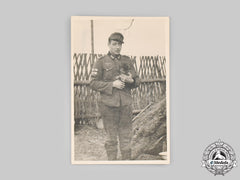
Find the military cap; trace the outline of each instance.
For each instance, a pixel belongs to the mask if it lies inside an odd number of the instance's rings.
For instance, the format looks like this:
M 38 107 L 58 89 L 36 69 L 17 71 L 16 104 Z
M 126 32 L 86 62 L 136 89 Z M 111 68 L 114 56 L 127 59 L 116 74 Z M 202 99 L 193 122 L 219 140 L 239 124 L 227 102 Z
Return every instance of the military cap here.
M 118 32 L 114 32 L 116 33 L 112 33 L 109 38 L 110 39 L 108 39 L 110 43 L 110 40 L 114 40 L 119 42 L 124 43 L 123 40 L 124 38 L 122 34 Z

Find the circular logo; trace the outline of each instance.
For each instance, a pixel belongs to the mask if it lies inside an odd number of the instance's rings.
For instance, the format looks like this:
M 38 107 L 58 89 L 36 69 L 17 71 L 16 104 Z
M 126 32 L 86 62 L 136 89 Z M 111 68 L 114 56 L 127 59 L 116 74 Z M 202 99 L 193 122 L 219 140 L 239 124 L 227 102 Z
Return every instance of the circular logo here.
M 236 156 L 232 147 L 219 139 L 219 140 L 209 145 L 205 150 L 203 154 L 202 162 L 202 166 L 206 168 L 207 170 L 215 175 L 223 175 L 230 171 L 232 168 L 236 166 Z

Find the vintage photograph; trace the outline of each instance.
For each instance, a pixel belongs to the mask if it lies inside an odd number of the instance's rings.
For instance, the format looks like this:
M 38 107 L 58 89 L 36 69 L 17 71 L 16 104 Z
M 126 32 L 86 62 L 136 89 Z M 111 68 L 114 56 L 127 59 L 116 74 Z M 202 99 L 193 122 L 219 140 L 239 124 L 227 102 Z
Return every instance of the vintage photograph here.
M 170 164 L 170 142 L 169 91 L 169 17 L 97 17 L 71 16 L 71 23 L 71 129 L 71 154 L 72 164 Z

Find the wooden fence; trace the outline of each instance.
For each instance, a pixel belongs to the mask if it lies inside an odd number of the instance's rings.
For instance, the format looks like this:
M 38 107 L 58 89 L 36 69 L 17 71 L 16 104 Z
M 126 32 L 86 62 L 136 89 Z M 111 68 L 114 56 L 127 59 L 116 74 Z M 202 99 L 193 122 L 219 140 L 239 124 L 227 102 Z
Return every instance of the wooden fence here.
M 99 108 L 97 103 L 99 98 L 99 93 L 92 90 L 89 86 L 89 79 L 93 65 L 96 60 L 103 55 L 97 54 L 87 54 L 75 53 L 73 56 L 74 85 L 74 115 L 75 123 L 86 124 L 93 124 L 97 118 L 101 116 L 99 112 Z M 141 80 L 141 84 L 138 88 L 132 89 L 133 107 L 133 113 L 137 113 L 151 102 L 155 102 L 159 100 L 166 92 L 166 58 L 163 56 L 140 56 L 142 57 L 130 56 L 135 68 L 138 73 Z

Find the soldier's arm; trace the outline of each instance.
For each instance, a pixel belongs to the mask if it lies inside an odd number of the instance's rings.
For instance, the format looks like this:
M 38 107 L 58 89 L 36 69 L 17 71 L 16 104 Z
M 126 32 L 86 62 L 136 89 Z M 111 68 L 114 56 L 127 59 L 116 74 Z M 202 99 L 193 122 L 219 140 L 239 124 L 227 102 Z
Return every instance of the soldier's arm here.
M 92 72 L 90 78 L 90 87 L 94 90 L 107 94 L 111 95 L 112 93 L 113 83 L 111 82 L 107 82 L 103 81 L 103 71 L 102 62 L 101 60 L 97 60 L 93 66 Z

